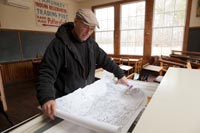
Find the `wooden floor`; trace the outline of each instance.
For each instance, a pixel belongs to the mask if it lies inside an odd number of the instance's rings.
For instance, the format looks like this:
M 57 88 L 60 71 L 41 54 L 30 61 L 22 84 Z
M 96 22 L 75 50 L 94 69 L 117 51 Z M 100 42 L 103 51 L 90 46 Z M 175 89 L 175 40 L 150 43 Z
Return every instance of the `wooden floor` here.
M 41 112 L 40 111 L 37 107 L 39 106 L 36 96 L 35 81 L 25 81 L 27 82 L 13 84 L 13 85 L 4 86 L 5 93 L 8 107 L 8 111 L 6 113 L 11 121 L 15 125 L 37 114 Z M 5 130 L 6 129 L 11 127 L 11 125 L 7 120 L 1 112 L 0 114 L 0 132 Z

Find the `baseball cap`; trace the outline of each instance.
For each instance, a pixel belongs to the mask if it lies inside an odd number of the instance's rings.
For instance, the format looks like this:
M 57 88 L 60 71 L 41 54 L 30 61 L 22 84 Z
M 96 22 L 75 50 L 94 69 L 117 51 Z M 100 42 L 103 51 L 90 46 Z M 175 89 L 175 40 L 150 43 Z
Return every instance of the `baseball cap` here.
M 87 9 L 79 9 L 76 13 L 76 17 L 81 18 L 79 19 L 83 20 L 83 23 L 89 26 L 97 26 L 99 29 L 99 24 L 95 15 L 92 11 L 93 10 Z

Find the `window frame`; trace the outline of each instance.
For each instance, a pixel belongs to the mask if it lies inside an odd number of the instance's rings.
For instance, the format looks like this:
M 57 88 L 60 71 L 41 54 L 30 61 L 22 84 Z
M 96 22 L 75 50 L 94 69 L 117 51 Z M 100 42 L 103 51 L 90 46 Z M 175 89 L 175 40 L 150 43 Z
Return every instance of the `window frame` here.
M 112 51 L 114 54 L 114 39 L 115 41 L 114 36 L 114 31 L 115 27 L 113 25 L 113 30 L 98 30 L 98 28 L 95 32 L 95 33 L 98 32 L 111 32 L 109 31 L 113 32 L 113 51 Z M 114 13 L 114 6 L 106 6 L 101 8 L 100 9 L 104 8 L 111 8 L 109 7 L 113 8 L 113 13 Z M 99 8 L 97 9 L 94 10 L 98 10 Z M 96 12 L 95 11 L 95 13 L 96 13 Z M 114 16 L 113 17 L 114 19 Z M 113 21 L 114 21 L 114 20 L 113 19 Z M 114 25 L 114 22 L 113 23 Z M 101 27 L 100 26 L 100 28 L 101 28 Z M 113 14 L 113 15 L 114 15 L 114 14 Z
M 144 44 L 143 55 L 143 59 L 148 60 L 150 59 L 151 55 L 152 42 L 152 38 L 153 30 L 152 32 L 153 22 L 153 16 L 154 4 L 154 0 L 142 0 L 143 1 L 145 1 L 145 17 L 144 36 Z M 92 6 L 92 9 L 93 11 L 98 8 L 101 8 L 109 6 L 114 6 L 114 54 L 109 56 L 124 56 L 135 57 L 139 57 L 141 56 L 133 55 L 120 55 L 120 4 L 128 3 L 133 2 L 141 1 L 141 0 L 127 0 L 123 1 L 120 1 L 114 2 L 98 5 Z M 188 0 L 187 6 L 186 9 L 186 20 L 184 30 L 184 37 L 182 50 L 185 51 L 187 50 L 188 35 L 189 31 L 189 26 L 190 16 L 191 10 L 192 0 Z M 95 34 L 94 32 L 94 36 L 95 38 Z
M 162 55 L 168 55 L 168 52 L 169 52 L 170 55 L 172 50 L 181 50 L 183 49 L 184 33 L 186 21 L 187 14 L 186 9 L 187 11 L 187 4 L 188 0 L 186 0 L 186 5 L 185 9 L 177 10 L 175 9 L 175 5 L 171 8 L 173 9 L 171 10 L 166 11 L 167 8 L 165 8 L 166 6 L 166 1 L 168 0 L 164 0 L 163 7 L 162 11 L 157 12 L 154 10 L 153 14 L 154 12 L 153 20 L 155 20 L 155 23 L 153 21 L 152 32 L 152 41 L 151 45 L 153 49 L 154 47 L 154 51 L 151 51 L 151 56 L 157 56 L 155 48 L 159 48 L 157 52 L 158 53 L 160 53 Z M 165 24 L 167 14 L 174 14 L 182 12 L 185 11 L 184 16 L 185 14 L 185 17 L 182 24 L 175 25 L 173 22 L 175 21 L 173 20 L 172 19 L 172 23 L 168 25 Z M 183 36 L 181 38 L 182 43 L 181 44 L 179 39 L 178 43 L 181 46 L 178 45 L 179 48 L 181 47 L 181 49 L 175 49 L 174 48 L 176 47 L 172 45 L 174 45 L 176 41 L 176 45 L 177 44 L 177 40 L 173 40 L 174 36 L 172 35 L 175 31 L 176 33 L 176 29 L 182 29 L 182 32 L 181 32 Z M 164 34 L 166 35 L 162 36 L 161 35 L 161 39 L 165 38 L 167 35 L 172 36 L 166 40 L 169 40 L 167 41 L 169 42 L 166 41 L 158 41 L 157 36 L 161 34 Z M 160 15 L 161 16 L 162 16 L 160 21 L 156 20 L 156 17 Z M 170 32 L 171 34 L 165 34 L 166 33 L 167 33 L 166 30 Z M 168 43 L 168 42 L 170 43 L 168 46 L 167 44 L 165 49 L 165 47 L 164 45 Z M 174 0 L 172 1 L 174 2 L 173 4 L 176 4 Z M 156 6 L 154 2 L 154 9 L 155 7 Z M 169 16 L 173 18 L 175 17 L 173 16 Z M 165 50 L 168 49 L 170 49 L 170 51 Z M 158 47 L 155 46 L 157 43 Z M 157 33 L 158 31 L 162 33 Z M 160 22 L 161 25 L 159 25 Z M 156 22 L 157 24 L 155 24 Z

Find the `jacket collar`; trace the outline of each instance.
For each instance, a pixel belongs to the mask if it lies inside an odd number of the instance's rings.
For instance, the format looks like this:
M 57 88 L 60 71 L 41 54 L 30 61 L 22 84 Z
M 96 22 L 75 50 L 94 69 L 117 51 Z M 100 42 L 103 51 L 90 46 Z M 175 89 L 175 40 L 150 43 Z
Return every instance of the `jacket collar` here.
M 66 23 L 62 25 L 59 27 L 57 32 L 56 33 L 56 37 L 60 38 L 64 43 L 64 46 L 65 44 L 67 48 L 72 52 L 74 57 L 80 64 L 83 70 L 84 70 L 84 66 L 81 59 L 81 56 L 75 46 L 73 41 L 77 41 L 78 44 L 78 40 L 75 39 L 72 34 L 72 31 L 74 27 L 74 24 L 71 22 L 67 22 L 69 23 Z M 90 36 L 86 41 L 87 44 L 88 42 L 89 48 L 89 57 L 90 55 L 92 50 L 91 49 L 91 40 L 92 40 Z

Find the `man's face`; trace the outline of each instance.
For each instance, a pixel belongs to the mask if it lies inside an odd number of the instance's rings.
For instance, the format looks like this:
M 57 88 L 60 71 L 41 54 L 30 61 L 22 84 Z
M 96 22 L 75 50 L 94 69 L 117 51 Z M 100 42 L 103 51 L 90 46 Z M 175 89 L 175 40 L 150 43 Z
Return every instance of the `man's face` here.
M 88 39 L 94 31 L 95 29 L 95 27 L 93 26 L 89 26 L 83 23 L 84 22 L 80 19 L 78 19 L 76 18 L 74 22 L 74 30 L 79 40 L 80 38 L 80 41 L 84 41 Z

